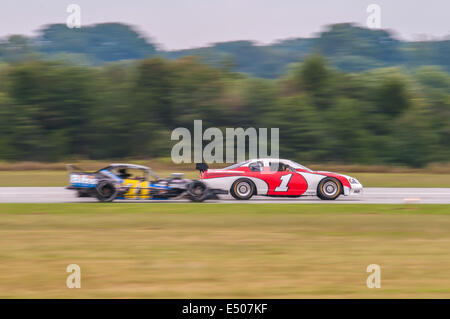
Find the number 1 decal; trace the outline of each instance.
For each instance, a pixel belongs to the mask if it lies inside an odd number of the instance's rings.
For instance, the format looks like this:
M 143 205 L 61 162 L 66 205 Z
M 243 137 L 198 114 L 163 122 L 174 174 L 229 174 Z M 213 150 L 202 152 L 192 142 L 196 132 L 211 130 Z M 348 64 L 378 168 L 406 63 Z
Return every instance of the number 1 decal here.
M 281 182 L 279 186 L 275 188 L 275 190 L 273 191 L 280 192 L 285 192 L 289 190 L 288 183 L 289 185 L 290 179 L 291 179 L 293 174 L 287 174 L 289 175 L 285 175 L 281 176 Z

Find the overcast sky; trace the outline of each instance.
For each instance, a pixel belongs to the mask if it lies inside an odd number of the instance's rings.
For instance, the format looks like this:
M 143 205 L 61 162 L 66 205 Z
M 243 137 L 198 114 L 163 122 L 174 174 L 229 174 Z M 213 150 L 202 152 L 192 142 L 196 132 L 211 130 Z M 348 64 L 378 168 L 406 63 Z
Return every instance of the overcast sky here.
M 65 23 L 69 13 L 66 12 L 67 6 L 72 3 L 80 5 L 82 26 L 96 23 L 111 22 L 121 22 L 133 25 L 164 49 L 177 49 L 197 47 L 216 42 L 236 40 L 254 40 L 260 43 L 269 43 L 279 39 L 298 37 L 310 37 L 322 30 L 325 25 L 341 22 L 353 22 L 365 26 L 368 15 L 366 9 L 369 4 L 375 3 L 381 5 L 381 27 L 394 30 L 400 39 L 416 39 L 423 35 L 440 38 L 450 34 L 450 0 L 444 0 L 328 0 L 160 0 L 0 0 L 0 37 L 11 34 L 20 34 L 33 35 L 43 25 L 53 23 Z

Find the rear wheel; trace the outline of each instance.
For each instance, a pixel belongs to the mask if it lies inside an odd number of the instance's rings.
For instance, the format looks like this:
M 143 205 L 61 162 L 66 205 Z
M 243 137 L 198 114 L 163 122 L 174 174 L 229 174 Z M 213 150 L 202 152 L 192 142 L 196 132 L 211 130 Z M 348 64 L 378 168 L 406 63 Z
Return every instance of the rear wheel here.
M 109 181 L 100 181 L 97 186 L 96 189 L 96 196 L 99 201 L 104 202 L 110 202 L 114 200 L 116 198 L 117 194 L 117 190 L 115 186 Z
M 205 200 L 207 196 L 207 187 L 203 182 L 199 181 L 193 181 L 188 185 L 187 190 L 187 197 L 192 201 L 197 202 L 201 202 Z
M 317 193 L 317 195 L 320 199 L 325 200 L 334 200 L 339 197 L 342 191 L 342 187 L 340 182 L 337 179 L 328 177 L 323 179 L 322 179 L 318 186 Z
M 234 182 L 232 186 L 231 185 L 230 193 L 235 199 L 240 200 L 248 200 L 254 195 L 255 191 L 255 186 L 253 182 L 251 180 L 247 179 L 239 179 Z

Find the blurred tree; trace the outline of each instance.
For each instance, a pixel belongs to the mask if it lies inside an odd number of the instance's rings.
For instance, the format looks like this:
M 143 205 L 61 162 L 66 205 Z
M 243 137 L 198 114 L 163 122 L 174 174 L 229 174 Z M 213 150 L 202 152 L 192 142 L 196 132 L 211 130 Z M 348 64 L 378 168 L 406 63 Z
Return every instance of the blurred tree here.
M 381 66 L 385 66 L 400 62 L 402 58 L 399 49 L 400 42 L 396 40 L 385 30 L 377 30 L 359 27 L 349 23 L 330 25 L 321 35 L 316 42 L 315 49 L 320 53 L 326 56 L 334 57 L 338 59 L 342 57 L 350 56 L 354 57 L 353 64 L 352 61 L 346 66 L 345 70 L 355 71 L 355 69 L 368 69 L 373 65 L 369 64 L 364 67 L 364 60 L 383 61 Z M 358 57 L 362 59 L 359 63 L 356 59 Z
M 319 159 L 324 160 L 330 136 L 326 132 L 325 128 L 327 124 L 311 104 L 309 97 L 305 94 L 288 97 L 280 98 L 275 108 L 269 115 L 272 120 L 271 127 L 278 127 L 280 130 L 280 152 L 283 157 L 291 157 L 303 161 L 316 161 Z
M 371 147 L 370 134 L 364 126 L 363 115 L 362 111 L 357 100 L 346 98 L 339 98 L 328 111 L 326 114 L 326 125 L 330 142 L 326 149 L 329 154 L 328 156 L 329 160 L 337 162 L 351 162 L 371 164 L 373 156 L 375 156 L 373 147 Z
M 37 60 L 0 65 L 0 160 L 32 160 L 53 161 L 75 156 L 97 159 L 133 157 L 169 156 L 171 146 L 170 131 L 177 127 L 192 128 L 195 119 L 203 119 L 203 127 L 255 127 L 280 128 L 280 156 L 304 162 L 338 162 L 422 166 L 435 161 L 450 162 L 450 75 L 441 69 L 426 66 L 411 72 L 404 68 L 392 67 L 356 73 L 344 73 L 328 66 L 323 57 L 313 55 L 301 63 L 293 64 L 285 75 L 276 80 L 258 79 L 226 69 L 213 67 L 194 57 L 184 57 L 174 61 L 157 58 L 106 64 L 100 67 L 76 66 L 61 62 Z M 247 47 L 241 43 L 237 47 Z
M 44 134 L 41 146 L 48 149 L 47 158 L 58 157 L 60 147 L 59 140 L 67 138 L 65 154 L 86 154 L 89 143 L 89 133 L 86 128 L 89 121 L 89 111 L 94 105 L 93 93 L 90 84 L 93 78 L 92 73 L 88 70 L 76 67 L 63 65 L 47 62 L 33 62 L 12 66 L 10 73 L 10 95 L 14 102 L 25 107 L 21 112 L 27 117 L 20 123 L 27 123 L 27 128 L 36 127 L 41 128 Z
M 331 73 L 324 58 L 318 55 L 313 55 L 305 59 L 305 60 L 299 67 L 297 71 L 297 81 L 304 90 L 313 97 L 313 103 L 321 110 L 326 108 L 330 105 L 332 96 Z
M 267 80 L 253 79 L 248 79 L 244 85 L 242 85 L 243 91 L 243 101 L 245 106 L 243 112 L 244 117 L 247 123 L 247 125 L 257 127 L 271 127 L 271 119 L 268 115 L 277 103 L 277 94 L 275 85 L 271 82 Z
M 30 40 L 26 37 L 19 35 L 12 35 L 7 38 L 6 41 L 0 42 L 0 58 L 7 62 L 30 61 L 39 58 L 40 55 L 35 48 Z
M 138 116 L 141 121 L 146 120 L 150 122 L 161 123 L 166 126 L 170 126 L 173 118 L 171 98 L 172 82 L 172 72 L 168 63 L 160 58 L 153 58 L 140 61 L 137 67 L 137 74 L 133 89 L 135 113 L 134 117 Z
M 97 63 L 131 59 L 140 59 L 148 57 L 156 53 L 154 45 L 150 43 L 130 26 L 118 23 L 106 23 L 70 29 L 65 24 L 55 24 L 47 26 L 42 29 L 38 38 L 39 50 L 44 53 L 49 54 L 54 54 L 60 52 L 67 52 L 79 54 L 84 54 L 91 60 Z
M 205 126 L 220 126 L 227 122 L 230 112 L 230 105 L 224 105 L 224 94 L 227 89 L 227 85 L 233 82 L 230 77 L 228 71 L 221 70 L 199 63 L 198 59 L 194 57 L 184 57 L 172 63 L 173 79 L 172 99 L 174 110 L 173 122 L 178 126 L 191 127 L 195 119 L 202 119 Z
M 391 78 L 384 79 L 377 89 L 375 93 L 377 97 L 377 106 L 381 113 L 393 116 L 396 116 L 404 112 L 410 105 L 409 98 L 405 82 L 401 79 L 397 77 L 389 77 Z
M 160 58 L 153 58 L 140 61 L 136 68 L 136 73 L 130 93 L 131 99 L 131 106 L 126 115 L 126 121 L 129 132 L 129 141 L 130 151 L 132 155 L 148 154 L 152 156 L 160 155 L 156 146 L 160 138 L 157 133 L 161 131 L 172 127 L 175 116 L 172 105 L 173 75 L 170 65 L 164 60 Z
M 395 144 L 395 148 L 392 153 L 393 154 L 392 163 L 397 164 L 405 164 L 414 167 L 423 167 L 430 163 L 436 153 L 440 151 L 436 146 L 437 138 L 436 134 L 431 126 L 427 115 L 418 111 L 416 112 L 406 113 L 396 120 L 396 124 L 391 137 Z

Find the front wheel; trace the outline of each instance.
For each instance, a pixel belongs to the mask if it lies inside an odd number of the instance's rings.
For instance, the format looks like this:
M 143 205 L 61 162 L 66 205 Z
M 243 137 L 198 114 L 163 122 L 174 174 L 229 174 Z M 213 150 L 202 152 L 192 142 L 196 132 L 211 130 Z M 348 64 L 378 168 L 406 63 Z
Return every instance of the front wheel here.
M 317 195 L 320 199 L 325 200 L 334 200 L 339 197 L 342 191 L 341 183 L 338 180 L 334 178 L 327 178 L 329 177 L 322 179 L 318 186 L 317 193 Z
M 239 179 L 234 182 L 232 186 L 231 185 L 230 193 L 235 199 L 240 200 L 248 200 L 254 195 L 255 191 L 255 186 L 253 182 L 251 180 L 247 179 Z

